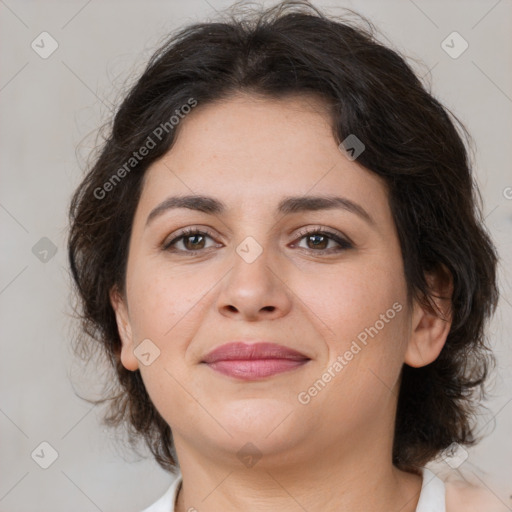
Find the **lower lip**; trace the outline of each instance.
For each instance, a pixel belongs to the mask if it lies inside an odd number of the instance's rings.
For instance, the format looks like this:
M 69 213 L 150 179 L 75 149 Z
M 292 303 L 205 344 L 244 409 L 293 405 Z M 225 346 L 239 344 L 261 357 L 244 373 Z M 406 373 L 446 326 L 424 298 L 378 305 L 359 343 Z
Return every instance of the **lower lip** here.
M 223 374 L 243 380 L 251 380 L 270 376 L 292 370 L 304 365 L 308 360 L 272 359 L 256 359 L 252 360 L 221 360 L 207 365 L 214 370 Z

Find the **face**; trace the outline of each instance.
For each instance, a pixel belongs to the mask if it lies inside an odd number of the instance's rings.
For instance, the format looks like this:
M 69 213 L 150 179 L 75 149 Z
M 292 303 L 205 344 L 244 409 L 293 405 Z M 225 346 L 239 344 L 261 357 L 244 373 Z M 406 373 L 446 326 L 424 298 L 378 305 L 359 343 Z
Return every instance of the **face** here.
M 139 369 L 152 402 L 171 427 L 177 448 L 184 445 L 215 457 L 232 457 L 249 441 L 268 457 L 286 452 L 291 460 L 307 457 L 323 448 L 350 450 L 392 427 L 400 370 L 405 359 L 420 366 L 434 360 L 442 345 L 431 342 L 420 351 L 418 342 L 421 313 L 407 306 L 402 256 L 384 181 L 347 157 L 334 140 L 328 118 L 319 101 L 304 96 L 277 100 L 238 96 L 225 101 L 196 107 L 181 123 L 179 136 L 172 150 L 148 169 L 133 224 L 128 256 L 125 298 L 111 294 L 123 343 L 121 361 L 128 370 Z M 228 375 L 203 362 L 210 351 L 232 341 L 275 343 L 300 352 L 307 360 L 270 375 Z M 197 210 L 198 200 L 186 207 L 164 208 L 167 198 L 190 195 L 208 196 L 223 206 L 223 211 Z M 307 198 L 341 197 L 329 207 Z

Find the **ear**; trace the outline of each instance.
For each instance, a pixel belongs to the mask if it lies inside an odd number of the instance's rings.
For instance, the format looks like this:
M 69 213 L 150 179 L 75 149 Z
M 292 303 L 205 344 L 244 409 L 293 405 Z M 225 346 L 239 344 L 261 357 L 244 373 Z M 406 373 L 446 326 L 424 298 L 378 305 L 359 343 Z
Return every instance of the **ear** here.
M 431 295 L 431 299 L 434 303 L 437 312 L 416 300 L 413 305 L 412 322 L 411 328 L 412 330 L 405 355 L 405 363 L 412 367 L 421 367 L 432 363 L 439 355 L 445 343 L 452 324 L 452 306 L 453 280 L 451 274 L 445 266 L 441 265 L 438 269 L 425 275 Z
M 120 356 L 121 362 L 125 368 L 131 371 L 136 371 L 139 367 L 138 361 L 134 354 L 134 348 L 132 332 L 127 305 L 116 285 L 109 292 L 110 301 L 115 313 L 118 330 L 122 343 Z

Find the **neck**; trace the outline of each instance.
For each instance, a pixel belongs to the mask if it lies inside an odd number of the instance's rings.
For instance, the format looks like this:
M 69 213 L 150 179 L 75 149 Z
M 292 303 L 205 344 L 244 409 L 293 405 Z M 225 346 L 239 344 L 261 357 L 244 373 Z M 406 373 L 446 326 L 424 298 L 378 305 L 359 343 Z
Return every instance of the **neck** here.
M 377 512 L 414 512 L 417 506 L 422 481 L 420 476 L 398 470 L 384 451 L 379 452 L 376 441 L 363 451 L 346 449 L 336 450 L 330 446 L 300 464 L 295 457 L 280 457 L 264 456 L 252 467 L 244 467 L 237 458 L 230 463 L 221 462 L 223 457 L 188 456 L 179 460 L 183 481 L 176 505 L 176 512 L 196 511 L 209 512 L 221 510 L 227 512 L 243 510 L 254 512 L 277 510 L 284 512 L 303 510 L 310 512 L 333 512 L 361 510 L 371 510 Z M 190 446 L 184 452 L 196 455 Z

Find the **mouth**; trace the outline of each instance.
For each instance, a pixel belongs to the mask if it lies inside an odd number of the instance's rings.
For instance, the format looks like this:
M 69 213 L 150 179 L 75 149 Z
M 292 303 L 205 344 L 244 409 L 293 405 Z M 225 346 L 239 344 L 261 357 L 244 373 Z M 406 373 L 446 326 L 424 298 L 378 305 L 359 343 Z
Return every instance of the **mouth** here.
M 201 361 L 215 371 L 228 376 L 243 380 L 257 380 L 299 368 L 305 365 L 310 359 L 305 355 L 293 349 L 276 344 L 264 342 L 249 344 L 241 342 L 233 342 L 221 346 L 211 352 Z

